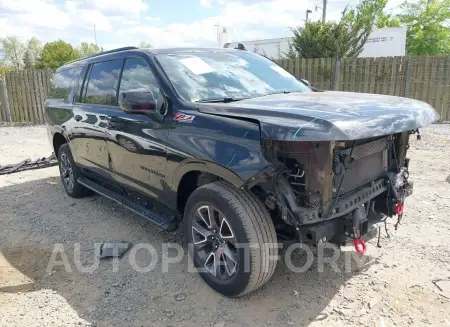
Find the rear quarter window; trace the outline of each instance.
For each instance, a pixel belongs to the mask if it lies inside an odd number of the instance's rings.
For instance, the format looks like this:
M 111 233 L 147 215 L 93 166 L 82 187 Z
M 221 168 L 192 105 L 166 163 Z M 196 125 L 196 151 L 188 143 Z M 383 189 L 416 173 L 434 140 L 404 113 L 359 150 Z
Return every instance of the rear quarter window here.
M 60 99 L 67 103 L 71 103 L 72 102 L 75 90 L 81 71 L 81 67 L 77 67 L 60 71 L 54 74 L 52 82 L 52 86 L 46 98 L 53 99 Z

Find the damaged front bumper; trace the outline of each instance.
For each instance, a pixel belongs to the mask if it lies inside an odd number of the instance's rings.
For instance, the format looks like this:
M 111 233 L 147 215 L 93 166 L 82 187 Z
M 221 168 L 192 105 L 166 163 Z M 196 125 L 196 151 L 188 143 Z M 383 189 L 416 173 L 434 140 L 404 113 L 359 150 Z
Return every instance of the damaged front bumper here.
M 388 178 L 383 178 L 373 182 L 368 185 L 347 194 L 338 200 L 330 216 L 326 217 L 320 217 L 320 207 L 306 209 L 301 207 L 296 213 L 297 219 L 293 224 L 296 228 L 301 241 L 316 244 L 323 242 L 332 242 L 338 244 L 342 244 L 346 242 L 348 238 L 353 239 L 364 237 L 365 239 L 373 237 L 374 232 L 383 222 L 388 216 L 399 215 L 399 219 L 403 213 L 398 212 L 398 203 L 403 204 L 406 197 L 412 194 L 413 190 L 413 184 L 409 182 L 401 186 L 404 191 L 402 199 L 391 196 L 393 182 Z M 384 212 L 380 212 L 380 202 L 386 203 Z
M 408 166 L 409 161 L 406 157 L 410 132 L 406 132 L 375 139 L 341 142 L 268 142 L 265 149 L 266 155 L 274 165 L 254 176 L 248 181 L 246 186 L 251 189 L 257 186 L 262 192 L 264 202 L 275 219 L 281 219 L 285 224 L 294 228 L 298 237 L 304 242 L 319 243 L 327 240 L 340 244 L 347 238 L 357 239 L 369 232 L 370 228 L 387 217 L 398 215 L 400 219 L 405 198 L 412 193 L 413 185 L 409 180 Z

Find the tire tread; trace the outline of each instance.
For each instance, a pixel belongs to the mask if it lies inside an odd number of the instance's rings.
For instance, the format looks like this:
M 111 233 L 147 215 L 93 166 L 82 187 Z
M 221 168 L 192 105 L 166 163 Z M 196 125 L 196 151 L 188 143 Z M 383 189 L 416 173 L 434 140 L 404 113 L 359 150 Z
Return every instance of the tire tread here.
M 250 244 L 257 243 L 258 249 L 250 248 L 251 266 L 251 270 L 249 281 L 246 288 L 236 296 L 242 296 L 257 289 L 266 283 L 273 274 L 277 262 L 271 258 L 275 257 L 278 252 L 277 248 L 264 246 L 267 243 L 277 243 L 277 238 L 274 226 L 270 216 L 267 210 L 258 198 L 248 190 L 238 189 L 226 182 L 221 181 L 204 185 L 201 187 L 217 193 L 222 197 L 228 199 L 231 206 L 238 212 L 245 230 L 248 240 Z

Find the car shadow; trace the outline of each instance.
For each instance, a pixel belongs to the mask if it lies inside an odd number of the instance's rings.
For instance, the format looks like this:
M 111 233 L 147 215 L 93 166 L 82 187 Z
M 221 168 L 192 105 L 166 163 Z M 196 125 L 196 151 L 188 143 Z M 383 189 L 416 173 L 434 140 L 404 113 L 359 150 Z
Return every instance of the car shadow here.
M 284 326 L 288 325 L 307 326 L 314 321 L 330 319 L 330 315 L 339 314 L 327 307 L 336 295 L 342 294 L 353 276 L 368 268 L 375 260 L 368 255 L 364 263 L 359 265 L 349 256 L 349 252 L 339 252 L 336 262 L 338 270 L 332 268 L 330 264 L 324 264 L 323 269 L 316 257 L 308 270 L 296 273 L 290 269 L 286 260 L 286 249 L 280 252 L 282 258 L 271 280 L 257 291 L 238 299 L 226 298 L 211 290 L 192 269 L 186 255 L 178 262 L 168 262 L 176 257 L 176 247 L 185 249 L 182 230 L 169 233 L 163 231 L 109 200 L 96 196 L 80 199 L 69 198 L 56 176 L 0 188 L 2 207 L 0 222 L 3 227 L 0 232 L 0 293 L 21 296 L 39 297 L 39 291 L 51 290 L 53 295 L 65 299 L 61 303 L 76 311 L 80 320 L 100 326 L 207 326 L 224 322 L 226 326 Z M 90 272 L 82 272 L 77 268 L 76 261 L 86 268 L 95 263 L 95 244 L 110 241 L 129 241 L 140 250 L 130 250 L 114 264 L 114 260 L 99 261 L 98 268 Z M 306 257 L 298 251 L 293 251 L 290 263 L 297 268 L 305 266 Z M 172 251 L 164 252 L 163 243 L 171 243 Z M 156 266 L 150 271 L 144 271 L 143 267 L 148 267 L 154 260 Z M 330 257 L 335 253 L 327 249 L 324 257 Z M 50 260 L 55 253 L 56 264 L 49 265 Z M 64 254 L 67 258 L 70 270 L 64 265 Z M 76 243 L 80 246 L 79 257 L 77 261 Z M 150 252 L 148 245 L 156 250 Z M 169 254 L 164 260 L 163 253 Z

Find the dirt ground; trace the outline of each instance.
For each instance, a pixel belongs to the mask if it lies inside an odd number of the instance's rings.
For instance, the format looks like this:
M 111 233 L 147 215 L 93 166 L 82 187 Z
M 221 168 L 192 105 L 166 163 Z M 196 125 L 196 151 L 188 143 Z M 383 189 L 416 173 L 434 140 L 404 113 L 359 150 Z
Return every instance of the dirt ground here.
M 118 271 L 114 272 L 112 261 L 101 261 L 98 268 L 91 273 L 79 273 L 74 264 L 74 243 L 81 243 L 81 263 L 88 265 L 94 262 L 94 243 L 124 239 L 135 244 L 145 242 L 155 247 L 160 255 L 162 242 L 173 242 L 183 245 L 183 232 L 166 233 L 108 200 L 95 196 L 83 199 L 72 199 L 67 196 L 60 181 L 57 167 L 0 176 L 0 326 L 277 326 L 450 326 L 450 173 L 450 125 L 434 125 L 422 130 L 422 141 L 412 140 L 409 154 L 415 190 L 413 195 L 407 199 L 404 218 L 398 231 L 394 231 L 394 220 L 388 223 L 389 239 L 382 233 L 382 248 L 376 248 L 376 239 L 370 241 L 366 257 L 369 261 L 362 267 L 355 266 L 350 272 L 336 272 L 327 265 L 321 273 L 316 263 L 305 273 L 296 273 L 289 270 L 284 262 L 279 263 L 272 279 L 261 289 L 241 299 L 228 299 L 214 292 L 194 273 L 187 272 L 187 259 L 170 265 L 167 273 L 162 272 L 160 259 L 151 273 L 136 272 L 128 263 L 129 251 L 119 262 Z M 45 156 L 51 152 L 44 126 L 32 127 L 0 127 L 0 164 L 14 163 L 29 157 L 35 158 Z M 65 272 L 62 265 L 55 266 L 50 273 L 45 272 L 56 243 L 62 244 L 73 272 Z M 148 251 L 138 251 L 136 257 L 139 264 L 144 267 L 151 259 Z M 344 248 L 338 265 L 343 266 L 345 256 L 352 248 Z

